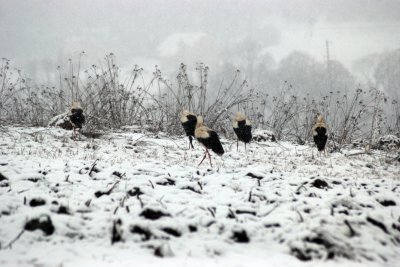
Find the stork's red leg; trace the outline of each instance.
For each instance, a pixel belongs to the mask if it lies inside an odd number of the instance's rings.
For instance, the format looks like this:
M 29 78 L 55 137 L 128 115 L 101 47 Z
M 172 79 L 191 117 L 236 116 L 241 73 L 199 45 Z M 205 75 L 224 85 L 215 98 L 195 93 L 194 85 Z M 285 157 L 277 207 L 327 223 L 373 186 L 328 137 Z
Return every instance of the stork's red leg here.
M 200 166 L 206 157 L 207 155 L 208 150 L 206 148 L 206 150 L 203 157 L 201 161 L 198 165 L 199 166 Z

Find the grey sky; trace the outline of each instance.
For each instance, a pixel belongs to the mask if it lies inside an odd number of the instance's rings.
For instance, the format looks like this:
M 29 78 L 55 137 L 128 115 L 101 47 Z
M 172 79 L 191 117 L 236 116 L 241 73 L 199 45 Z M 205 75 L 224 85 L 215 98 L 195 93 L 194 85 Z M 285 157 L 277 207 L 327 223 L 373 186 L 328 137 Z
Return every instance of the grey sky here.
M 10 58 L 22 69 L 31 62 L 47 62 L 51 65 L 58 64 L 83 50 L 87 53 L 89 63 L 94 63 L 110 52 L 114 52 L 123 67 L 130 67 L 136 63 L 148 68 L 155 64 L 160 64 L 162 68 L 171 68 L 182 61 L 191 66 L 197 61 L 204 61 L 212 66 L 227 58 L 240 65 L 241 49 L 247 49 L 246 43 L 256 42 L 258 54 L 270 53 L 277 61 L 294 50 L 305 51 L 321 61 L 325 56 L 325 39 L 330 41 L 332 57 L 341 61 L 350 68 L 352 61 L 369 53 L 380 52 L 400 47 L 400 0 L 355 0 L 317 1 L 313 0 L 297 1 L 249 1 L 194 0 L 156 1 L 106 1 L 38 0 L 32 1 L 0 0 L 0 56 Z

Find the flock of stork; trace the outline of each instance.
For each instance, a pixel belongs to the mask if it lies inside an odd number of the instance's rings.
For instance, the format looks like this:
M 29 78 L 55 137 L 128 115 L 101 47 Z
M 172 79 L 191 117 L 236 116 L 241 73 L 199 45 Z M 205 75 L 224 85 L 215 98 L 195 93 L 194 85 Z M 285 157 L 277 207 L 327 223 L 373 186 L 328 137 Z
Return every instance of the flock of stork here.
M 224 149 L 221 143 L 218 135 L 215 131 L 204 125 L 203 117 L 195 114 L 187 110 L 183 110 L 180 119 L 185 132 L 189 139 L 189 146 L 194 149 L 192 141 L 194 136 L 205 148 L 205 152 L 203 157 L 199 164 L 200 165 L 208 155 L 210 162 L 211 167 L 212 165 L 211 156 L 209 150 L 210 149 L 215 153 L 221 157 L 224 153 Z M 244 142 L 246 149 L 246 144 L 250 142 L 252 138 L 252 127 L 250 122 L 244 114 L 237 112 L 233 122 L 233 129 L 237 137 L 237 148 L 240 141 Z M 327 130 L 327 126 L 322 115 L 318 114 L 316 123 L 312 128 L 313 138 L 317 147 L 320 152 L 325 150 L 325 146 L 328 138 Z M 75 139 L 77 135 L 76 130 L 80 130 L 85 122 L 85 117 L 83 114 L 83 110 L 79 103 L 80 102 L 74 102 L 71 108 L 69 118 L 73 127 L 73 138 Z

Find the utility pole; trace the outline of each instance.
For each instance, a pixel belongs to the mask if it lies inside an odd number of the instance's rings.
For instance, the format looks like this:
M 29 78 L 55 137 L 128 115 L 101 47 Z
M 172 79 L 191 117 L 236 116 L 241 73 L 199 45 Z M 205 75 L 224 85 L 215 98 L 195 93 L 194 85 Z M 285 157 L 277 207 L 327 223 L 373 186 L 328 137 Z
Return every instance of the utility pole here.
M 330 57 L 329 42 L 330 41 L 326 40 L 326 58 L 328 79 L 328 84 L 329 90 L 331 93 L 332 89 L 332 79 L 331 68 Z

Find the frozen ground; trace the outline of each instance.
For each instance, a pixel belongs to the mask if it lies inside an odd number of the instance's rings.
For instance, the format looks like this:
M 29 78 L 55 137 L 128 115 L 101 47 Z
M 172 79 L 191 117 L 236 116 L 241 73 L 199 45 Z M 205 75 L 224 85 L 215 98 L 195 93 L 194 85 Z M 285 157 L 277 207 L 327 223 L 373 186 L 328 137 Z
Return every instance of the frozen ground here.
M 359 150 L 349 150 L 317 158 L 314 148 L 286 143 L 260 142 L 251 144 L 246 155 L 243 144 L 237 153 L 234 141 L 222 140 L 227 153 L 221 158 L 213 155 L 214 167 L 210 168 L 208 161 L 197 167 L 204 150 L 195 142 L 195 150 L 188 150 L 188 138 L 136 133 L 114 133 L 95 139 L 86 139 L 76 142 L 70 139 L 71 132 L 58 129 L 14 127 L 0 133 L 0 266 L 237 266 L 367 266 L 400 266 L 400 162 L 391 160 L 391 155 L 378 151 L 368 155 Z

